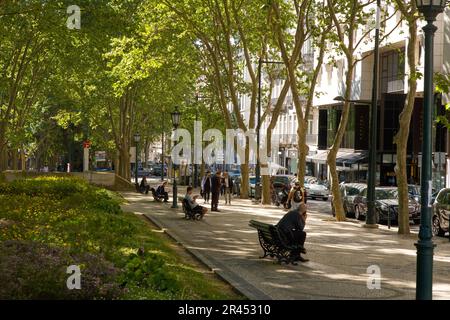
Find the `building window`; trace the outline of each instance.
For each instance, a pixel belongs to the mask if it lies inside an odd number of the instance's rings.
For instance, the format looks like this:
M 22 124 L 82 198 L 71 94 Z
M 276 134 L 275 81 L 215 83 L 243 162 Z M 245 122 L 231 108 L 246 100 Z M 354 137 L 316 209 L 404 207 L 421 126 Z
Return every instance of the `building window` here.
M 307 130 L 308 135 L 313 135 L 313 117 L 311 116 L 309 116 L 308 123 L 308 132 Z
M 404 88 L 405 64 L 405 47 L 400 49 L 394 50 L 381 54 L 381 93 L 403 92 Z

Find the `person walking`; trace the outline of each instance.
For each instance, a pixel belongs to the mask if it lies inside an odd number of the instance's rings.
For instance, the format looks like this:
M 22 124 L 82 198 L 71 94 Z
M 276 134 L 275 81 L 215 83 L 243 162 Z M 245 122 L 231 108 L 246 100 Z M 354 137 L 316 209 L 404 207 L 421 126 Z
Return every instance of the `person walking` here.
M 204 200 L 204 203 L 209 203 L 210 199 L 211 187 L 211 172 L 209 171 L 207 171 L 205 176 L 203 178 L 201 184 L 202 195 Z
M 225 200 L 225 204 L 227 204 L 231 205 L 231 198 L 233 187 L 233 181 L 231 177 L 229 175 L 227 171 L 225 171 L 223 179 L 224 190 Z
M 211 202 L 211 211 L 219 212 L 218 208 L 220 192 L 221 187 L 222 183 L 221 172 L 217 171 L 213 177 L 211 179 L 211 193 L 212 197 Z
M 306 199 L 306 193 L 305 189 L 301 187 L 300 182 L 297 181 L 296 183 L 295 181 L 295 185 L 291 190 L 288 197 L 288 203 L 290 203 L 290 208 L 293 210 L 298 209 L 301 203 L 306 204 L 307 200 Z

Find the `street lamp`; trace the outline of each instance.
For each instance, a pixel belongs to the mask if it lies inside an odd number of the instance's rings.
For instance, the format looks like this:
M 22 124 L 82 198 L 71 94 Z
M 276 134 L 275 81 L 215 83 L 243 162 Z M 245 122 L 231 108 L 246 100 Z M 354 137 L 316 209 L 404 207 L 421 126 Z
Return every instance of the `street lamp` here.
M 161 182 L 164 181 L 164 159 L 164 131 L 165 113 L 163 109 L 162 116 L 162 127 L 161 144 Z
M 378 226 L 376 219 L 375 208 L 376 195 L 375 194 L 376 174 L 377 164 L 377 125 L 378 89 L 379 65 L 380 18 L 381 10 L 381 0 L 377 0 L 376 27 L 375 33 L 374 56 L 373 74 L 372 83 L 372 98 L 370 110 L 370 119 L 369 130 L 370 134 L 369 143 L 369 164 L 368 177 L 367 200 L 367 210 L 365 227 L 373 228 L 377 228 Z
M 423 28 L 425 36 L 425 54 L 424 77 L 424 92 L 423 125 L 422 157 L 421 178 L 421 221 L 418 241 L 415 245 L 417 249 L 416 300 L 432 300 L 432 295 L 433 250 L 435 246 L 432 241 L 431 220 L 431 213 L 432 208 L 431 204 L 432 182 L 432 131 L 434 92 L 433 77 L 433 57 L 434 37 L 437 27 L 433 24 L 438 14 L 444 11 L 446 0 L 416 0 L 417 10 L 423 14 L 427 24 Z
M 135 158 L 135 177 L 136 185 L 138 185 L 138 146 L 141 138 L 139 133 L 135 133 L 134 137 L 135 147 L 136 145 Z
M 171 113 L 172 124 L 175 131 L 177 129 L 180 123 L 181 115 L 181 114 L 178 109 L 178 106 L 175 106 L 175 111 Z M 176 164 L 173 164 L 174 170 L 173 192 L 173 203 L 171 208 L 178 208 L 177 197 L 177 190 L 176 171 Z
M 261 198 L 261 178 L 260 171 L 261 173 L 260 152 L 260 139 L 261 117 L 261 101 L 262 79 L 262 64 L 284 64 L 284 62 L 277 61 L 273 61 L 263 60 L 260 56 L 258 63 L 258 82 L 259 80 L 258 87 L 258 121 L 256 133 L 257 135 L 257 162 L 255 172 L 256 179 L 255 184 L 255 199 L 258 200 Z

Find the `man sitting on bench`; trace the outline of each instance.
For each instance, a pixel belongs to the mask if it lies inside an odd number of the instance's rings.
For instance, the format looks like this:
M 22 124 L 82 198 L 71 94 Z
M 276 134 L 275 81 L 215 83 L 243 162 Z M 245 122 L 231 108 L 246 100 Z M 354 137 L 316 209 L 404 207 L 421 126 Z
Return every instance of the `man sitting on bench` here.
M 299 207 L 286 213 L 284 217 L 280 220 L 277 226 L 280 232 L 282 232 L 287 240 L 289 245 L 299 246 L 297 250 L 292 250 L 292 255 L 296 261 L 305 262 L 310 260 L 301 257 L 300 253 L 306 254 L 306 250 L 304 249 L 304 245 L 306 238 L 306 234 L 304 230 L 305 225 L 307 216 L 306 211 L 306 205 L 302 202 Z
M 193 187 L 189 186 L 187 189 L 187 194 L 186 192 L 185 199 L 186 199 L 191 210 L 195 213 L 199 213 L 203 215 L 205 215 L 207 212 L 208 211 L 206 207 L 200 206 L 200 205 L 196 203 L 196 199 L 200 196 L 192 196 L 193 191 Z
M 167 181 L 165 181 L 160 185 L 159 185 L 155 192 L 157 197 L 162 198 L 164 198 L 164 202 L 168 202 L 168 192 L 165 191 L 165 186 L 167 185 Z

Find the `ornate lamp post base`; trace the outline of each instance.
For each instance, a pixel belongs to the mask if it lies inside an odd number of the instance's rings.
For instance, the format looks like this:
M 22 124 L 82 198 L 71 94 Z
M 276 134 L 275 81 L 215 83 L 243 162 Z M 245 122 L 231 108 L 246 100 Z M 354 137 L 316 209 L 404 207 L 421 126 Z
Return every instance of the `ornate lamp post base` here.
M 178 204 L 177 187 L 176 172 L 176 168 L 174 168 L 173 188 L 172 192 L 173 194 L 173 200 L 171 208 L 175 208 L 174 209 L 178 208 Z

